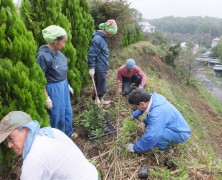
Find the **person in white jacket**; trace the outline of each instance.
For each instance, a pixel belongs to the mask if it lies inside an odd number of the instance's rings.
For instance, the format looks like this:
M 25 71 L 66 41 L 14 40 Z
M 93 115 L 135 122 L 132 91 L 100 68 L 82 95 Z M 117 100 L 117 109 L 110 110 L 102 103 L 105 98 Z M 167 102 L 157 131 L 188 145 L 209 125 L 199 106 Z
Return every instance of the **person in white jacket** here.
M 72 140 L 61 131 L 57 129 L 49 127 L 40 128 L 39 123 L 31 118 L 31 116 L 24 112 L 20 111 L 12 111 L 3 118 L 0 123 L 0 143 L 2 143 L 5 139 L 8 143 L 8 147 L 12 149 L 17 155 L 22 156 L 23 160 L 22 171 L 20 179 L 23 180 L 68 180 L 99 180 L 98 172 L 94 165 L 89 162 L 85 157 L 79 148 L 74 144 Z

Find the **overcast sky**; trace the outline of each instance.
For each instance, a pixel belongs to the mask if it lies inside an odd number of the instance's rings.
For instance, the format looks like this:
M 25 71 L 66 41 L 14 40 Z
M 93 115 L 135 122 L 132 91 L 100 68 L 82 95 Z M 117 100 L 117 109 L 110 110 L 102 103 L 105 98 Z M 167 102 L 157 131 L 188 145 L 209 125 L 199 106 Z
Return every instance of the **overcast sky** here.
M 202 17 L 206 16 L 222 18 L 222 0 L 128 0 L 128 2 L 132 2 L 131 3 L 130 7 L 134 8 L 141 12 L 143 14 L 143 18 L 150 19 L 159 18 L 169 16 L 183 17 L 194 16 L 202 16 Z

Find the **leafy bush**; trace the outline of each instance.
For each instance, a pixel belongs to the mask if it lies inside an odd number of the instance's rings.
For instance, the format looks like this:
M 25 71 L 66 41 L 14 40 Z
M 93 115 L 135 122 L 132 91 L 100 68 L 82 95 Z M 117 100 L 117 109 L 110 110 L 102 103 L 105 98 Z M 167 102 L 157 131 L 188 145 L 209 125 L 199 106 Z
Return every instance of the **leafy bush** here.
M 104 124 L 106 120 L 105 119 L 105 114 L 103 111 L 102 107 L 98 105 L 94 104 L 95 103 L 91 100 L 89 100 L 87 106 L 86 110 L 83 111 L 79 116 L 80 121 L 80 125 L 84 126 L 90 135 L 94 135 L 98 138 L 102 136 L 103 128 Z

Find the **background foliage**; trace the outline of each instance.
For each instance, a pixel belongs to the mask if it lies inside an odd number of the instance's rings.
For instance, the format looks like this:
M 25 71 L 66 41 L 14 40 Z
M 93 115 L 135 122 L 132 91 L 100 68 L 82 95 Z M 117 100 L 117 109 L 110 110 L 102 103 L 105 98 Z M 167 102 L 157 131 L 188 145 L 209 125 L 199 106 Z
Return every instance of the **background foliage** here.
M 125 0 L 113 0 L 109 1 L 103 0 L 91 0 L 90 2 L 89 0 L 91 10 L 90 11 L 93 18 L 95 22 L 95 28 L 98 28 L 98 24 L 106 22 L 109 19 L 115 19 L 117 23 L 118 27 L 118 33 L 112 43 L 111 49 L 117 48 L 124 47 L 128 45 L 144 39 L 144 36 L 138 21 L 142 19 L 142 15 L 135 9 L 133 9 L 129 8 L 129 3 Z
M 218 57 L 221 61 L 222 59 L 222 36 L 221 36 L 219 41 L 217 45 L 218 46 L 216 46 L 212 49 L 213 55 L 214 56 Z
M 158 19 L 152 19 L 148 21 L 153 25 L 157 27 L 157 29 L 165 33 L 170 37 L 171 37 L 174 42 L 184 42 L 182 41 L 197 43 L 195 44 L 199 44 L 202 46 L 210 47 L 211 41 L 213 39 L 216 37 L 220 37 L 222 33 L 222 19 L 210 17 L 178 17 L 168 16 L 170 17 L 166 17 Z

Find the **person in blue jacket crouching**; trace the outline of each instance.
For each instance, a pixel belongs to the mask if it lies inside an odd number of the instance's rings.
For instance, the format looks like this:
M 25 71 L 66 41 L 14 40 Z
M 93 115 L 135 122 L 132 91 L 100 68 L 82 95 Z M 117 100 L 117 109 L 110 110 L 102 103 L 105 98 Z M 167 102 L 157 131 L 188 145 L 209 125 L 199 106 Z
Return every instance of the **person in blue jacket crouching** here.
M 138 88 L 131 92 L 128 98 L 128 102 L 138 110 L 133 112 L 133 118 L 137 120 L 141 114 L 146 113 L 147 115 L 143 122 L 144 122 L 147 131 L 143 135 L 138 141 L 133 144 L 130 143 L 126 145 L 127 150 L 130 152 L 144 153 L 154 147 L 156 147 L 163 151 L 167 150 L 171 144 L 178 144 L 184 142 L 191 136 L 191 132 L 189 126 L 187 122 L 180 112 L 168 101 L 167 101 L 165 97 L 157 93 L 148 93 L 142 88 Z

